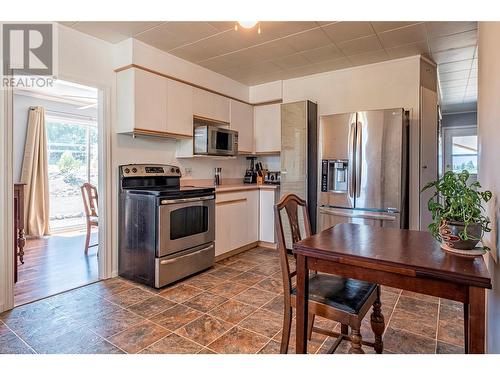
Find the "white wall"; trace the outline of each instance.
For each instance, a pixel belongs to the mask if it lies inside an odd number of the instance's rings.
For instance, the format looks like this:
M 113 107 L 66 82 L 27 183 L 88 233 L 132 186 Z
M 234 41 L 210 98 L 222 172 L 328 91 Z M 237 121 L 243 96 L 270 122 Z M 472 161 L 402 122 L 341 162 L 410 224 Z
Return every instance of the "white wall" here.
M 251 103 L 255 103 L 271 101 L 282 99 L 283 95 L 282 89 L 283 85 L 283 81 L 273 81 L 275 82 L 270 82 L 258 85 L 251 86 L 249 92 L 249 98 Z
M 128 39 L 116 45 L 115 67 L 119 68 L 133 63 L 204 87 L 210 88 L 221 93 L 246 101 L 249 101 L 249 88 L 245 85 L 200 66 L 164 52 L 156 48 L 135 39 Z
M 70 104 L 36 98 L 24 95 L 18 95 L 14 94 L 13 101 L 13 178 L 15 183 L 20 182 L 22 165 L 28 120 L 28 112 L 30 106 L 43 106 L 46 111 L 57 111 L 72 114 L 97 118 L 97 112 L 96 108 L 91 108 L 79 110 L 77 106 Z
M 492 254 L 486 257 L 488 266 L 492 279 L 493 289 L 487 293 L 487 318 L 488 323 L 487 334 L 487 347 L 489 353 L 500 353 L 500 267 L 498 263 L 499 254 L 498 241 L 500 233 L 500 171 L 498 164 L 500 157 L 499 145 L 500 135 L 500 105 L 500 66 L 498 62 L 500 58 L 500 51 L 497 46 L 500 38 L 500 22 L 479 22 L 478 39 L 478 67 L 479 71 L 478 80 L 478 127 L 479 149 L 479 168 L 478 179 L 484 189 L 492 190 L 493 198 L 487 206 L 486 212 L 492 221 L 493 231 L 486 236 L 486 243 L 492 250 Z
M 419 123 L 418 119 L 419 107 L 420 61 L 419 55 L 411 57 L 318 74 L 281 81 L 281 86 L 276 82 L 250 87 L 250 97 L 253 102 L 278 99 L 280 93 L 284 103 L 305 100 L 310 100 L 318 103 L 318 116 L 355 111 L 402 107 L 411 110 L 410 170 L 410 228 L 418 228 L 419 202 Z

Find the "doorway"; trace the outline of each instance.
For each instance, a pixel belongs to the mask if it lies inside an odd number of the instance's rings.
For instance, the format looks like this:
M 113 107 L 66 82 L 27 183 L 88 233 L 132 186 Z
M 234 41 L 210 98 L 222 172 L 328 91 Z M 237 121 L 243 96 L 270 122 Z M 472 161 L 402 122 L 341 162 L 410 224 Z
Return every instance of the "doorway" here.
M 98 234 L 99 217 L 98 213 L 99 159 L 99 94 L 97 89 L 71 82 L 58 80 L 53 87 L 40 89 L 16 89 L 13 94 L 13 175 L 16 189 L 23 189 L 24 203 L 22 225 L 26 234 L 25 246 L 19 246 L 16 262 L 17 269 L 14 288 L 14 305 L 17 306 L 97 281 L 99 277 L 98 268 L 99 241 Z

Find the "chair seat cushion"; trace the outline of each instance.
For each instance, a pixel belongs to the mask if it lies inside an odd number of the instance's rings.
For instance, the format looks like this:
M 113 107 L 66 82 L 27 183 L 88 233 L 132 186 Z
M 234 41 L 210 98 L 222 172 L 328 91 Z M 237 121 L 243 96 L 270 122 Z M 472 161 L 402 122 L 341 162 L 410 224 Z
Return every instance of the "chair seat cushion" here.
M 368 298 L 378 285 L 363 281 L 324 274 L 317 274 L 309 277 L 309 299 L 319 303 L 325 304 L 342 311 L 353 314 L 357 314 L 363 306 Z M 292 294 L 297 295 L 295 286 L 292 290 Z

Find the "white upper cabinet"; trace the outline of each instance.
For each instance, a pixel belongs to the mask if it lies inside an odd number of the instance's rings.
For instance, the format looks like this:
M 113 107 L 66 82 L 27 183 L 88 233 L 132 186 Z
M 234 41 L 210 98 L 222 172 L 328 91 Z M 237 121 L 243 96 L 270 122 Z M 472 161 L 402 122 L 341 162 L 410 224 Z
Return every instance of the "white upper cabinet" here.
M 193 137 L 193 88 L 190 86 L 177 81 L 168 79 L 167 108 L 167 132 L 173 135 L 186 136 Z
M 253 106 L 234 100 L 230 100 L 230 128 L 234 130 L 238 131 L 238 153 L 249 154 L 253 153 L 254 147 L 254 138 L 253 115 Z
M 117 128 L 119 133 L 126 133 L 139 132 L 155 134 L 156 133 L 167 133 L 167 79 L 157 75 L 140 69 L 132 68 L 117 73 Z
M 223 122 L 230 123 L 230 100 L 223 96 L 212 93 L 208 91 L 197 88 L 193 88 L 193 113 L 195 115 Z
M 254 126 L 255 148 L 255 153 L 279 153 L 281 149 L 281 116 L 280 103 L 275 104 L 254 106 Z

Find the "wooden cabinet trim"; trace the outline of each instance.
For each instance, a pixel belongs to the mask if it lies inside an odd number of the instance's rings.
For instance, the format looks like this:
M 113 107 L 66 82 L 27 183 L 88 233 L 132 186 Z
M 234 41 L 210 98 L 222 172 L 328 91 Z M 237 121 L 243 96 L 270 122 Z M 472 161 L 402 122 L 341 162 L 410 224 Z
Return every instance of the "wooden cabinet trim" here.
M 254 106 L 257 106 L 273 104 L 282 103 L 282 99 L 272 100 L 273 101 L 259 102 L 254 104 L 226 94 L 220 92 L 185 80 L 147 68 L 143 66 L 136 64 L 130 64 L 117 68 L 113 71 L 116 73 L 133 68 L 140 69 L 147 72 L 166 78 L 185 84 L 189 85 L 196 88 L 230 99 L 246 104 Z
M 187 136 L 189 135 L 175 133 L 167 132 L 155 131 L 146 129 L 134 128 L 133 132 L 131 133 L 134 135 L 140 135 L 153 136 L 169 138 L 182 138 L 187 139 L 194 138 L 191 136 Z
M 220 120 L 210 118 L 201 116 L 199 115 L 193 115 L 193 119 L 196 119 L 209 122 L 214 123 L 217 125 L 228 126 L 230 125 L 230 122 L 228 122 Z

